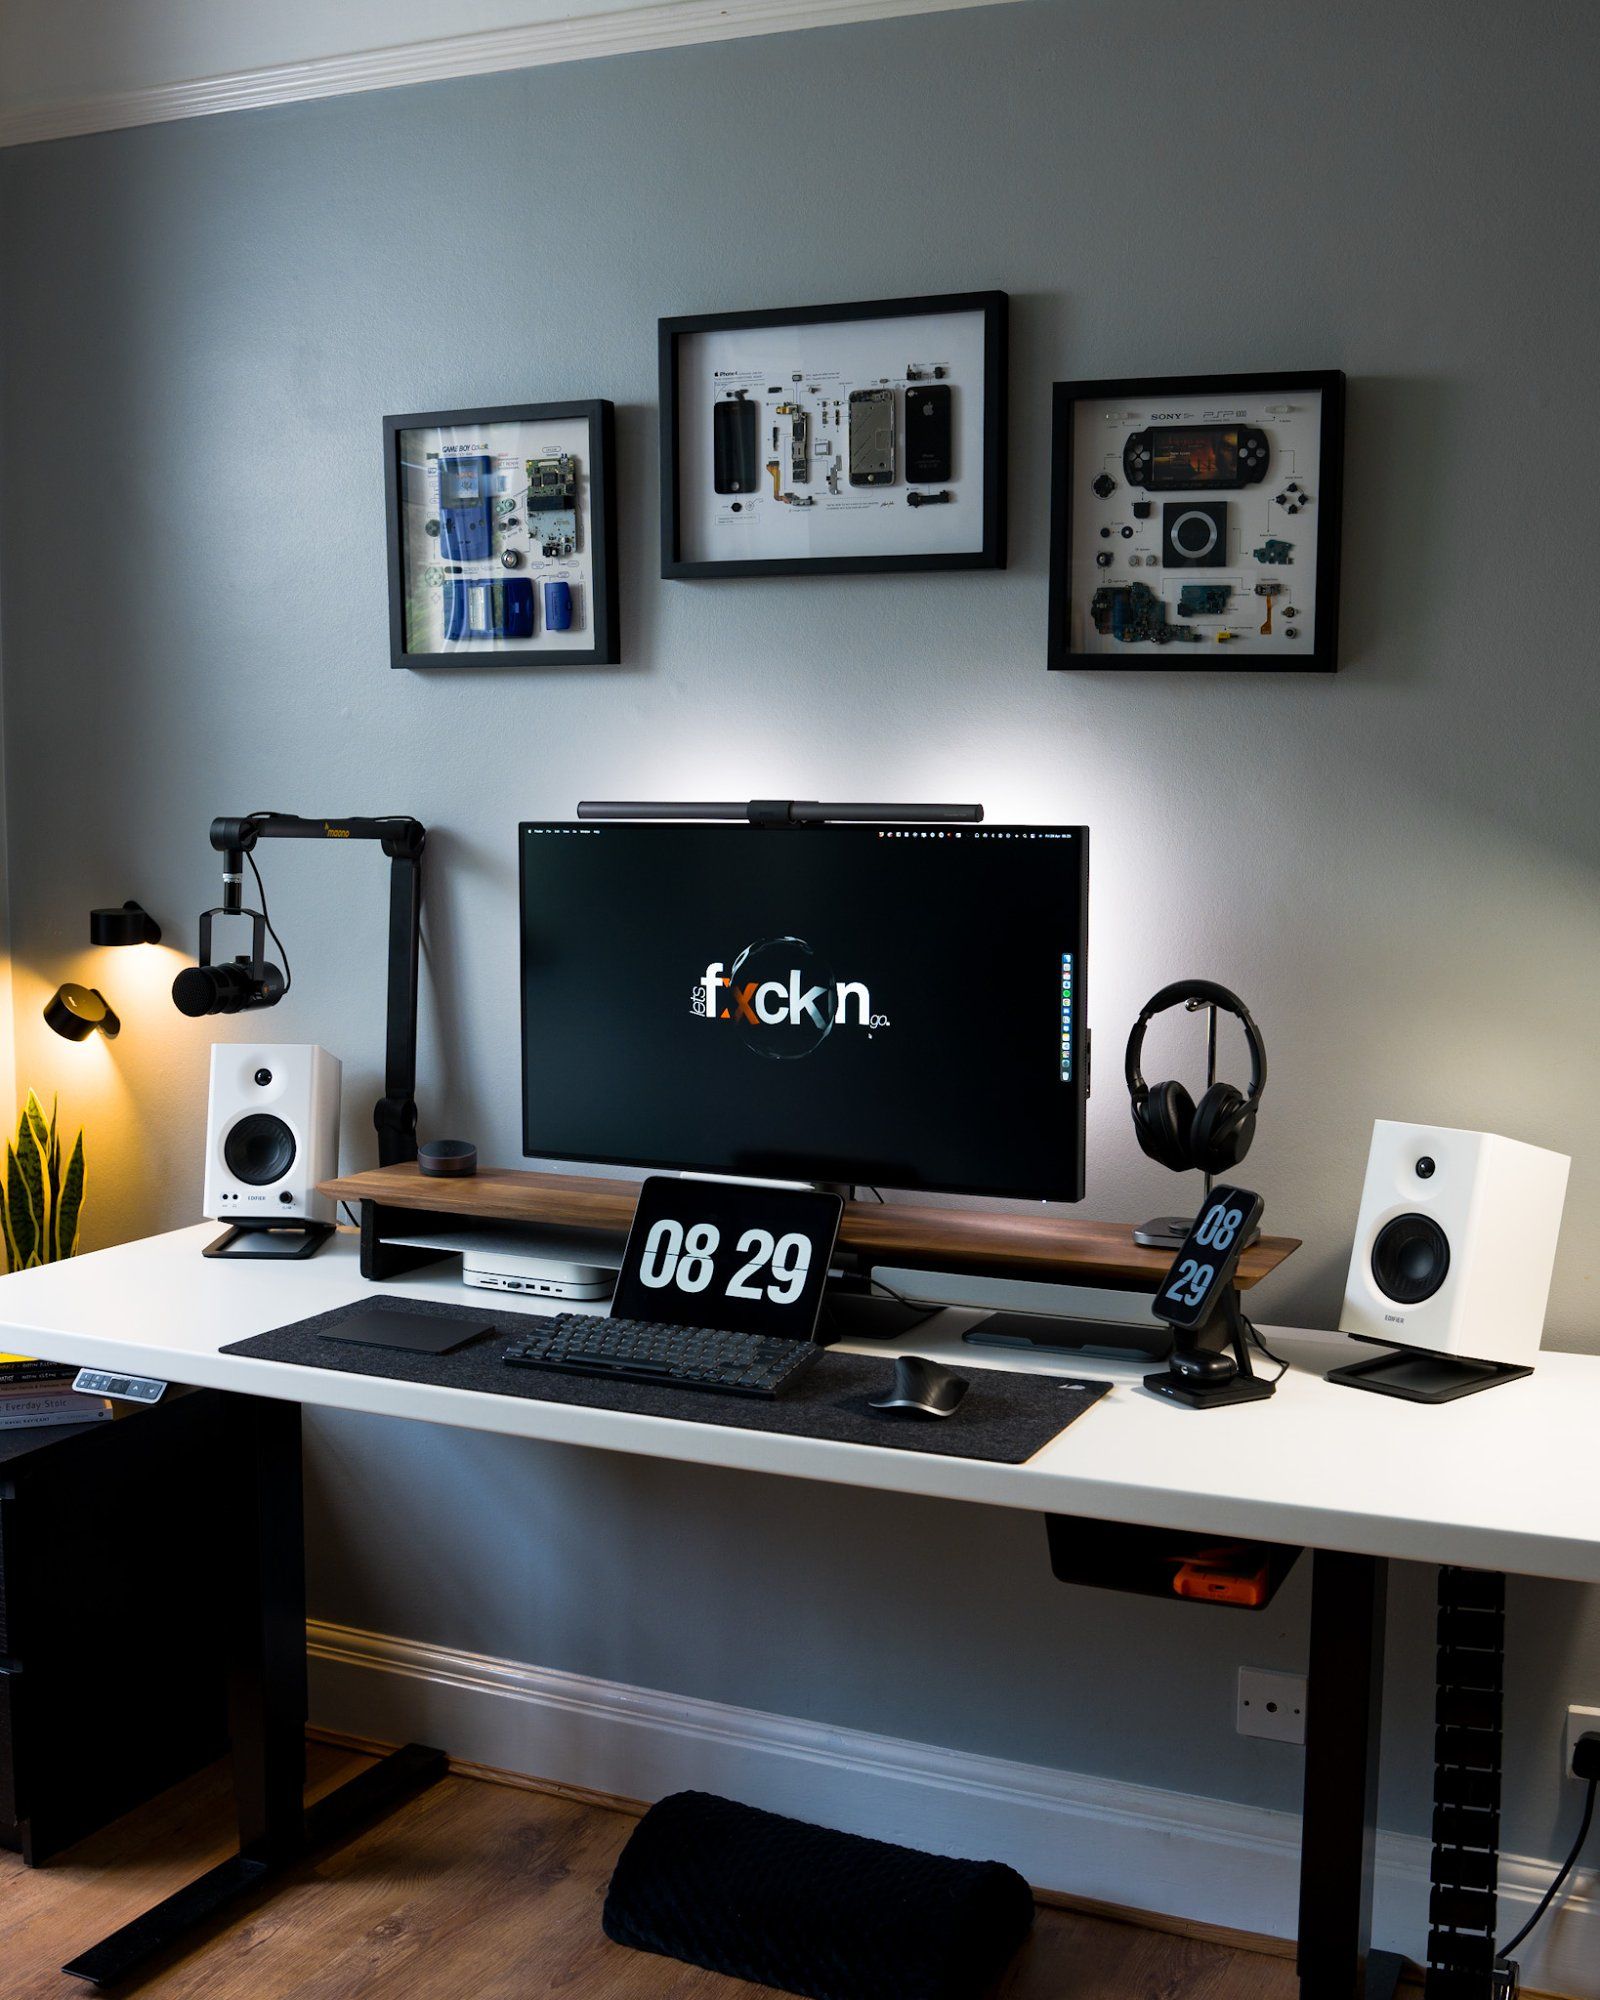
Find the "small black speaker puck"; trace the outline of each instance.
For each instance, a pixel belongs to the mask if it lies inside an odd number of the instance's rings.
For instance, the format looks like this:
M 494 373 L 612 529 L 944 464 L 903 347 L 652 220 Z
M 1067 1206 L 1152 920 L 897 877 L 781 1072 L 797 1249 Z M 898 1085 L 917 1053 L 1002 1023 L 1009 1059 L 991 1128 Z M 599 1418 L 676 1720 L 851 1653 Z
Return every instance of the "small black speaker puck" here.
M 477 1167 L 477 1150 L 472 1143 L 460 1140 L 438 1140 L 420 1144 L 418 1152 L 419 1170 L 425 1175 L 443 1177 L 461 1177 L 475 1174 Z

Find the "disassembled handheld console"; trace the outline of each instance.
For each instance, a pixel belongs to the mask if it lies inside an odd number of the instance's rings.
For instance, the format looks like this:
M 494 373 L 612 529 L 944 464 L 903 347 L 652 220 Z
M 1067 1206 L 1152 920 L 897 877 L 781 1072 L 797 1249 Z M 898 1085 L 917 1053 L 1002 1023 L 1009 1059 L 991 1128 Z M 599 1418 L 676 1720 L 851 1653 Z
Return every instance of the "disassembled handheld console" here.
M 578 534 L 576 465 L 570 453 L 564 453 L 527 460 L 527 489 L 528 533 L 538 542 L 541 554 L 547 558 L 568 558 L 576 552 Z
M 445 560 L 462 564 L 488 559 L 493 532 L 490 496 L 493 463 L 487 454 L 440 454 L 438 471 L 439 493 L 438 537 Z
M 1204 491 L 1238 489 L 1261 482 L 1266 476 L 1269 446 L 1266 433 L 1253 427 L 1234 425 L 1189 426 L 1180 424 L 1143 429 L 1127 437 L 1122 450 L 1123 475 L 1130 486 L 1160 490 Z
M 1070 579 L 1067 645 L 1074 656 L 1126 653 L 1203 644 L 1230 649 L 1233 665 L 1305 662 L 1317 642 L 1318 541 L 1324 525 L 1321 512 L 1324 397 L 1323 380 L 1338 386 L 1340 377 L 1303 377 L 1094 385 L 1072 400 L 1067 562 Z
M 574 453 L 557 449 L 522 457 L 471 450 L 441 449 L 430 464 L 430 495 L 438 509 L 423 522 L 425 533 L 436 540 L 439 561 L 423 566 L 418 581 L 437 596 L 440 638 L 447 645 L 483 641 L 534 640 L 542 629 L 556 635 L 580 626 L 580 467 Z

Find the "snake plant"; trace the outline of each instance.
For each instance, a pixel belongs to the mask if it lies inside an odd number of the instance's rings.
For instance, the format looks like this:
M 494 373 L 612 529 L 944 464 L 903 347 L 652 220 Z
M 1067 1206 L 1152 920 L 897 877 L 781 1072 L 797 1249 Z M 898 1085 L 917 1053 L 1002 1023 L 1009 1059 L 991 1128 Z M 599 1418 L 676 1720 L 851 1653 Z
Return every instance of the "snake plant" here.
M 47 1124 L 37 1095 L 29 1091 L 14 1143 L 7 1143 L 6 1176 L 0 1212 L 8 1269 L 14 1272 L 72 1256 L 77 1250 L 85 1183 L 84 1136 L 80 1128 L 63 1171 L 55 1101 Z

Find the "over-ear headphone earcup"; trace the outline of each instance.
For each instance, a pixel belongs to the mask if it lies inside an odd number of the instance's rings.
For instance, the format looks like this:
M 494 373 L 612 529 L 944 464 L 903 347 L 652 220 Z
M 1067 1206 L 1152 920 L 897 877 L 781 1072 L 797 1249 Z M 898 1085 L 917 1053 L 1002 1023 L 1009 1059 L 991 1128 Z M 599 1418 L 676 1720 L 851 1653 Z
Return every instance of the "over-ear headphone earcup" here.
M 1244 1157 L 1253 1138 L 1256 1113 L 1247 1109 L 1247 1098 L 1231 1083 L 1219 1082 L 1205 1092 L 1192 1116 L 1188 1143 L 1189 1163 L 1199 1171 L 1215 1174 L 1233 1167 Z
M 1182 1083 L 1170 1080 L 1153 1084 L 1135 1114 L 1136 1133 L 1142 1150 L 1155 1161 L 1180 1172 L 1189 1165 L 1190 1132 L 1195 1113 L 1194 1101 Z

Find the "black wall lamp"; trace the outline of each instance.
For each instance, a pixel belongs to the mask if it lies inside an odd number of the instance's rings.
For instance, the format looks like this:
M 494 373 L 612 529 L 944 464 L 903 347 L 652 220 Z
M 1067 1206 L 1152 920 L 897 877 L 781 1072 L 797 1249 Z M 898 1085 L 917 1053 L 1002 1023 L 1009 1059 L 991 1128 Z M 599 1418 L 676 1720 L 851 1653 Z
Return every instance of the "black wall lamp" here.
M 44 1019 L 54 1032 L 71 1041 L 82 1042 L 97 1028 L 110 1040 L 120 1033 L 121 1021 L 99 990 L 74 983 L 60 984 L 43 1009 Z
M 67 981 L 59 985 L 42 1010 L 47 1026 L 69 1041 L 81 1042 L 97 1029 L 109 1040 L 120 1034 L 121 1020 L 98 989 Z M 138 901 L 129 899 L 120 906 L 92 908 L 89 919 L 90 944 L 95 947 L 120 946 L 160 943 L 160 927 Z
M 121 946 L 160 943 L 161 928 L 136 900 L 129 899 L 121 907 L 104 907 L 92 909 L 90 913 L 90 941 L 93 946 Z

